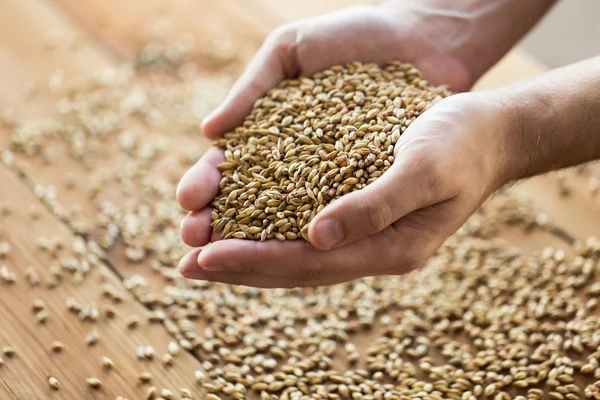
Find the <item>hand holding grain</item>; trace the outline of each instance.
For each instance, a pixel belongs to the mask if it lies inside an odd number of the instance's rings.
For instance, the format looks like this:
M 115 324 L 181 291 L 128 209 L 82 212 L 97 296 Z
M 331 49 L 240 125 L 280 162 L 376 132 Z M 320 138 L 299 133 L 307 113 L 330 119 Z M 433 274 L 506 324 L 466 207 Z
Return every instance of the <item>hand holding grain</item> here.
M 490 147 L 495 138 L 490 121 L 496 122 L 496 110 L 477 96 L 469 94 L 442 101 L 410 127 L 396 144 L 394 155 L 397 161 L 378 181 L 362 190 L 343 197 L 324 209 L 311 223 L 308 233 L 310 241 L 260 242 L 231 239 L 223 242 L 211 229 L 210 201 L 217 195 L 221 174 L 216 166 L 223 161 L 223 151 L 213 148 L 183 177 L 178 190 L 178 199 L 182 207 L 191 212 L 182 223 L 182 238 L 189 246 L 198 247 L 214 241 L 209 247 L 189 253 L 181 262 L 181 271 L 186 277 L 262 287 L 283 287 L 325 285 L 370 275 L 406 273 L 420 266 L 468 217 L 497 186 L 495 158 L 481 151 L 481 140 Z M 446 55 L 414 31 L 409 18 L 400 23 L 378 8 L 359 7 L 280 28 L 269 37 L 223 104 L 204 121 L 203 131 L 207 137 L 216 138 L 239 125 L 257 99 L 285 78 L 311 74 L 334 65 L 357 60 L 381 63 L 396 59 L 414 63 L 432 83 L 448 83 L 456 90 L 465 90 L 471 84 L 466 67 L 457 60 Z

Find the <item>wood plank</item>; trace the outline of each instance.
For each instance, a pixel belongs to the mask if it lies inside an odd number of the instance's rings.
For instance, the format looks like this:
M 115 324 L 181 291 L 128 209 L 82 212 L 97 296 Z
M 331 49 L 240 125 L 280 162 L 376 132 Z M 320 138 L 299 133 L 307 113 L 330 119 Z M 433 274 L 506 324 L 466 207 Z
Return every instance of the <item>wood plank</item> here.
M 48 81 L 55 72 L 59 72 L 72 81 L 91 76 L 97 70 L 110 66 L 115 59 L 107 52 L 103 52 L 89 37 L 84 31 L 75 29 L 66 15 L 45 1 L 35 0 L 26 1 L 5 1 L 0 6 L 0 33 L 3 39 L 0 45 L 0 60 L 6 79 L 1 79 L 2 95 L 0 99 L 0 110 L 11 107 L 38 117 L 46 115 L 50 111 L 54 111 L 54 104 L 50 106 L 43 101 L 48 99 Z M 32 97 L 26 95 L 26 84 L 33 84 L 37 89 L 38 96 Z
M 11 142 L 21 121 L 28 121 L 26 125 L 28 133 L 39 137 L 44 146 L 43 152 L 49 156 L 27 157 L 15 150 L 15 155 L 26 174 L 36 183 L 56 186 L 59 203 L 69 210 L 78 204 L 84 214 L 93 215 L 95 211 L 88 202 L 82 201 L 85 197 L 89 174 L 76 160 L 69 156 L 69 147 L 64 141 L 50 135 L 46 137 L 40 133 L 44 125 L 48 125 L 48 119 L 57 115 L 57 102 L 68 90 L 70 85 L 79 85 L 82 81 L 91 79 L 97 71 L 113 66 L 117 60 L 114 56 L 97 45 L 84 31 L 78 30 L 64 13 L 46 1 L 4 1 L 0 7 L 0 33 L 3 38 L 0 48 L 0 66 L 4 71 L 15 72 L 10 79 L 1 79 L 0 115 L 14 115 L 17 124 L 0 124 L 0 148 L 15 147 Z M 77 190 L 68 192 L 60 190 L 67 170 L 79 184 Z M 50 93 L 49 80 L 53 76 L 63 76 L 64 85 L 56 89 L 57 93 Z M 52 49 L 48 49 L 49 37 L 55 43 Z M 33 93 L 28 92 L 27 85 L 34 85 Z M 49 163 L 45 158 L 55 160 Z
M 254 0 L 250 1 L 238 0 L 231 0 L 241 7 L 247 6 L 247 12 L 253 12 L 257 18 L 265 14 L 270 17 L 271 22 L 275 27 L 281 24 L 340 10 L 343 8 L 362 5 L 376 5 L 382 2 L 378 0 L 330 0 L 326 1 L 312 0 L 304 1 L 296 0 L 288 1 L 284 4 L 277 0 Z
M 0 206 L 10 208 L 10 214 L 0 216 L 0 242 L 9 242 L 10 251 L 0 262 L 16 275 L 17 283 L 9 284 L 0 280 L 0 317 L 2 324 L 0 331 L 0 347 L 12 345 L 18 353 L 11 359 L 3 355 L 4 365 L 0 367 L 0 399 L 39 399 L 43 398 L 64 399 L 113 399 L 119 395 L 130 399 L 143 398 L 149 385 L 137 385 L 138 373 L 148 371 L 154 375 L 152 384 L 178 393 L 180 387 L 188 387 L 198 398 L 202 398 L 194 377 L 194 371 L 200 368 L 196 359 L 184 350 L 176 356 L 172 367 L 164 367 L 159 358 L 166 352 L 168 343 L 173 340 L 159 323 L 150 324 L 146 318 L 148 311 L 138 303 L 122 284 L 116 275 L 102 261 L 92 266 L 89 273 L 81 283 L 74 282 L 72 274 L 64 267 L 60 269 L 62 276 L 61 283 L 55 288 L 46 287 L 46 278 L 52 275 L 54 266 L 71 257 L 78 260 L 85 260 L 71 249 L 76 238 L 61 222 L 56 219 L 19 179 L 0 163 L 0 179 L 4 189 L 0 193 Z M 70 297 L 87 307 L 94 305 L 102 312 L 108 307 L 114 307 L 117 313 L 114 319 L 108 319 L 103 313 L 97 322 L 82 322 L 76 313 L 69 312 L 65 304 Z M 42 238 L 60 241 L 65 248 L 55 256 L 40 249 L 38 241 Z M 156 351 L 155 361 L 137 361 L 136 355 L 137 346 L 152 346 Z M 47 322 L 39 324 L 31 305 L 36 298 L 46 303 Z M 122 295 L 123 301 L 118 304 L 102 295 L 105 283 Z M 37 287 L 30 287 L 25 277 L 29 269 L 36 270 L 42 283 Z M 97 391 L 90 389 L 85 382 L 87 377 L 96 377 L 102 381 L 102 388 Z M 134 330 L 126 328 L 126 319 L 131 316 L 140 316 L 141 326 Z M 99 333 L 99 342 L 93 346 L 86 345 L 85 336 L 94 329 Z M 66 347 L 62 353 L 51 352 L 51 342 L 61 340 Z M 62 384 L 59 391 L 52 390 L 48 383 L 48 376 L 53 376 Z M 115 368 L 109 371 L 103 368 L 102 359 L 105 355 L 114 362 Z M 38 217 L 31 218 L 31 207 L 35 207 Z
M 122 66 L 117 58 L 87 37 L 83 53 L 73 52 L 69 46 L 58 46 L 53 51 L 43 50 L 48 32 L 60 32 L 63 38 L 76 37 L 85 38 L 86 34 L 75 26 L 49 2 L 33 0 L 26 2 L 7 2 L 0 13 L 0 29 L 6 29 L 0 65 L 7 70 L 15 69 L 21 72 L 20 79 L 2 80 L 3 90 L 0 94 L 1 114 L 10 108 L 19 120 L 15 126 L 0 126 L 0 148 L 12 147 L 19 168 L 36 184 L 54 187 L 60 208 L 54 211 L 71 222 L 74 228 L 84 233 L 89 231 L 101 236 L 96 225 L 99 208 L 109 200 L 112 204 L 120 204 L 124 198 L 139 194 L 139 186 L 133 191 L 116 184 L 110 184 L 97 196 L 93 197 L 95 183 L 104 176 L 110 181 L 121 175 L 124 163 L 131 165 L 134 158 L 122 151 L 118 136 L 126 129 L 132 130 L 149 143 L 146 149 L 151 149 L 154 142 L 174 140 L 179 145 L 170 147 L 167 159 L 159 157 L 149 171 L 175 171 L 167 174 L 172 183 L 176 182 L 187 166 L 196 160 L 204 142 L 194 133 L 193 125 L 199 123 L 195 113 L 204 113 L 214 105 L 206 100 L 211 95 L 215 102 L 226 93 L 220 80 L 228 77 L 211 75 L 211 80 L 185 81 L 174 79 L 164 83 L 138 78 L 120 88 L 100 88 L 85 91 L 86 95 L 105 97 L 107 102 L 106 109 L 122 101 L 138 86 L 149 92 L 149 104 L 164 103 L 165 92 L 175 97 L 178 90 L 183 100 L 170 108 L 161 107 L 160 111 L 171 117 L 182 113 L 182 101 L 194 107 L 179 118 L 179 126 L 175 127 L 167 117 L 149 127 L 143 117 L 133 117 L 126 121 L 105 140 L 97 141 L 84 125 L 80 124 L 84 139 L 94 141 L 98 148 L 94 156 L 87 157 L 86 164 L 72 155 L 73 137 L 66 135 L 56 137 L 57 128 L 47 135 L 37 133 L 49 122 L 59 127 L 72 120 L 72 116 L 58 114 L 56 110 L 61 99 L 68 94 L 67 88 L 51 94 L 47 87 L 48 76 L 55 70 L 65 71 L 65 86 L 72 84 L 75 76 L 81 77 L 80 84 L 96 75 L 98 71 L 115 71 Z M 30 157 L 13 142 L 23 130 L 39 138 L 41 150 Z M 23 87 L 26 82 L 35 82 L 40 86 L 39 93 L 32 97 L 25 96 Z M 38 20 L 30 30 L 29 16 L 35 16 Z M 113 162 L 117 153 L 120 163 Z M 88 114 L 101 112 L 89 109 Z M 191 153 L 192 159 L 182 162 L 182 158 L 189 159 Z M 28 66 L 20 69 L 20 63 Z M 21 37 L 27 38 L 22 45 Z M 169 76 L 162 74 L 163 80 Z M 43 157 L 49 153 L 53 157 Z
M 248 17 L 238 8 L 230 6 L 228 1 L 190 0 L 167 1 L 163 0 L 146 0 L 142 2 L 135 0 L 92 0 L 84 2 L 77 0 L 53 0 L 62 5 L 81 21 L 93 32 L 124 56 L 129 59 L 135 56 L 143 46 L 151 40 L 167 42 L 179 39 L 183 36 L 189 36 L 197 40 L 199 53 L 205 55 L 213 44 L 222 44 L 233 45 L 238 56 L 243 59 L 250 55 L 261 42 L 268 31 L 262 24 Z M 140 23 L 132 24 L 132 20 Z M 210 66 L 210 62 L 202 66 Z M 201 58 L 195 60 L 202 62 Z
M 128 202 L 136 202 L 140 203 L 143 201 L 150 203 L 157 198 L 144 198 L 139 195 L 140 189 L 139 182 L 134 182 L 134 189 L 127 189 L 128 184 L 118 180 L 124 174 L 123 167 L 127 162 L 131 161 L 130 157 L 124 155 L 120 145 L 116 139 L 102 144 L 98 155 L 91 164 L 93 171 L 108 166 L 105 171 L 109 181 L 103 189 L 105 192 L 105 199 L 109 200 L 118 206 L 123 205 Z M 155 279 L 149 272 L 152 267 L 151 260 L 146 260 L 144 263 L 138 264 L 131 263 L 124 259 L 118 259 L 123 256 L 123 251 L 117 246 L 111 254 L 110 258 L 113 263 L 123 275 L 128 276 L 139 271 L 152 282 L 148 290 L 152 295 L 157 296 L 167 293 L 171 290 L 175 290 L 183 288 L 189 288 L 191 284 L 179 278 L 175 278 L 171 281 L 165 281 L 158 275 Z M 171 150 L 179 149 L 181 152 L 181 147 L 193 145 L 196 137 L 192 135 L 170 135 L 171 132 L 160 132 L 160 130 L 155 131 L 140 127 L 140 121 L 132 121 L 127 123 L 127 126 L 136 128 L 143 132 L 143 138 L 149 141 L 169 138 L 170 140 L 166 146 L 167 154 Z M 181 155 L 185 155 L 185 151 L 180 153 L 169 154 L 151 165 L 146 173 L 146 175 L 155 177 L 154 180 L 158 181 L 162 178 L 166 178 L 169 183 L 174 184 L 182 165 L 172 165 L 177 162 L 177 157 Z M 377 324 L 375 329 L 352 338 L 358 344 L 362 354 L 365 354 L 365 349 L 377 338 L 381 335 L 381 329 Z M 211 311 L 213 303 L 219 304 L 234 293 L 236 293 L 236 289 L 231 287 L 223 286 L 222 289 L 215 290 L 215 297 L 200 297 L 206 300 L 205 304 L 208 311 Z M 552 242 L 552 238 L 547 238 L 540 234 L 533 236 L 527 236 L 523 234 L 521 230 L 515 230 L 514 234 L 510 236 L 513 243 L 519 243 L 520 246 L 526 246 L 521 241 L 529 243 L 525 238 L 532 238 L 540 243 L 540 245 L 547 244 Z M 192 331 L 200 333 L 204 325 L 211 317 L 209 315 L 192 322 L 191 327 Z M 85 294 L 91 297 L 86 297 L 86 301 L 90 302 L 97 301 L 98 293 L 93 291 L 88 287 Z M 82 201 L 88 193 L 86 190 L 83 194 L 78 189 L 73 192 L 74 198 Z M 36 182 L 39 173 L 36 168 L 28 170 L 28 175 Z M 175 221 L 178 217 L 169 220 L 167 232 L 176 233 L 176 226 L 172 226 L 171 222 Z M 118 348 L 120 352 L 126 354 L 132 359 L 133 355 L 131 351 L 128 353 L 125 347 L 129 348 L 129 345 L 122 348 Z M 211 356 L 210 351 L 200 351 L 198 354 L 203 358 L 207 358 Z M 163 194 L 159 197 L 165 201 L 170 198 L 170 203 L 165 205 L 173 204 L 174 199 Z M 112 343 L 105 349 L 98 347 L 102 352 L 117 348 Z M 63 165 L 57 162 L 54 171 L 64 171 Z M 87 349 L 81 344 L 82 348 L 77 348 L 77 354 L 84 354 Z M 54 315 L 62 304 L 63 298 L 52 310 Z M 138 398 L 141 392 L 130 392 L 131 398 Z M 169 167 L 174 175 L 174 179 L 169 178 L 170 173 L 163 171 Z M 49 176 L 47 182 L 56 184 L 56 174 L 54 178 Z M 114 334 L 101 331 L 101 337 L 105 337 L 109 335 L 114 338 Z M 15 221 L 21 222 L 27 218 L 21 214 Z M 86 398 L 87 392 L 77 392 L 80 398 Z M 35 250 L 25 249 L 24 254 L 35 254 Z M 53 230 L 53 226 L 45 221 L 43 225 L 49 229 Z M 269 297 L 274 295 L 268 292 L 262 292 L 261 296 Z M 90 368 L 88 373 L 99 373 L 98 370 Z M 34 356 L 26 355 L 28 364 Z M 169 311 L 168 304 L 159 306 Z M 109 375 L 106 379 L 106 383 L 112 382 Z M 126 334 L 122 331 L 117 332 L 121 337 Z M 26 197 L 18 196 L 19 201 L 23 201 Z M 83 185 L 83 181 L 78 177 L 77 182 Z M 42 389 L 43 381 L 40 380 L 39 389 Z M 37 376 L 33 371 L 28 377 Z M 68 329 L 74 329 L 69 325 L 77 325 L 75 324 L 69 324 Z M 14 332 L 10 335 L 11 341 L 15 333 Z M 158 227 L 155 234 L 159 237 Z M 91 173 L 85 177 L 93 176 L 95 174 Z M 531 248 L 540 248 L 537 244 Z M 181 322 L 187 321 L 183 316 Z M 144 332 L 142 336 L 146 338 L 147 334 Z M 255 297 L 250 296 L 249 302 Z M 165 185 L 171 190 L 172 186 Z M 114 356 L 115 364 L 118 359 Z M 0 369 L 0 378 L 3 371 Z M 66 378 L 57 377 L 64 380 L 68 378 Z M 32 395 L 29 391 L 26 395 Z M 39 169 L 43 168 L 40 163 Z M 86 389 L 83 385 L 81 390 Z M 85 281 L 88 282 L 91 276 Z M 86 333 L 77 331 L 79 333 L 84 334 Z M 153 237 L 151 235 L 144 238 Z M 52 321 L 48 321 L 50 326 Z M 102 346 L 102 342 L 97 346 Z M 157 370 L 156 374 L 161 373 Z M 152 209 L 154 212 L 158 209 Z M 15 301 L 11 300 L 11 304 Z M 76 382 L 80 382 L 79 378 Z M 131 390 L 135 390 L 132 386 Z M 235 346 L 228 346 L 232 348 Z

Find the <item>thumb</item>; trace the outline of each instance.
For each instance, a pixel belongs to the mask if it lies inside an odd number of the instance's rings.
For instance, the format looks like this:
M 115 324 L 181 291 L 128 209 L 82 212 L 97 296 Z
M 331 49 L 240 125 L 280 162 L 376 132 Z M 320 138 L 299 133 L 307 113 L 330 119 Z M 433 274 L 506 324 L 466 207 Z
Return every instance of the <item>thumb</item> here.
M 290 24 L 277 29 L 270 34 L 229 93 L 222 105 L 211 112 L 204 120 L 202 124 L 202 130 L 205 136 L 211 139 L 215 139 L 241 125 L 245 117 L 250 113 L 255 101 L 264 95 L 284 79 L 294 77 L 298 72 L 295 50 L 297 36 L 295 28 Z
M 443 200 L 439 195 L 443 182 L 437 173 L 438 165 L 433 157 L 427 156 L 419 156 L 420 152 L 405 155 L 402 159 L 397 158 L 391 168 L 372 184 L 363 189 L 346 195 L 327 206 L 311 222 L 309 228 L 309 239 L 314 246 L 320 249 L 325 250 L 341 246 L 382 231 L 399 219 L 412 212 L 431 205 Z

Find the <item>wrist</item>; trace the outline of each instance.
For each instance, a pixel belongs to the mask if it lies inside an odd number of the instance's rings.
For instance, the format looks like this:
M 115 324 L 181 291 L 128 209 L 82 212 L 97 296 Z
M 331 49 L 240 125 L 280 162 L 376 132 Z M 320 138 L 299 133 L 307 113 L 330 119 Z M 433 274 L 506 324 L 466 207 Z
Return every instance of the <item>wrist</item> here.
M 480 149 L 480 154 L 486 161 L 482 163 L 486 167 L 489 184 L 489 192 L 492 193 L 511 181 L 521 179 L 523 171 L 522 145 L 518 142 L 522 136 L 523 125 L 522 118 L 522 110 L 517 105 L 510 101 L 510 93 L 505 90 L 490 90 L 492 91 L 468 93 L 477 110 L 472 114 L 477 120 L 476 129 L 472 131 L 476 134 L 476 140 Z
M 531 171 L 533 167 L 534 157 L 526 150 L 530 146 L 524 141 L 528 136 L 532 137 L 537 132 L 535 136 L 539 138 L 539 130 L 533 125 L 533 119 L 530 118 L 535 101 L 524 97 L 524 93 L 511 86 L 480 93 L 493 111 L 495 121 L 490 124 L 491 130 L 490 134 L 495 137 L 497 176 L 498 188 L 510 182 L 517 181 L 532 175 Z M 526 95 L 533 95 L 531 92 Z
M 466 72 L 468 87 L 452 88 L 456 91 L 468 90 L 472 84 L 511 49 L 541 17 L 555 0 L 533 0 L 525 2 L 518 0 L 499 0 L 492 3 L 482 1 L 468 2 L 457 2 L 453 0 L 424 0 L 420 1 L 400 0 L 384 0 L 380 7 L 386 15 L 395 20 L 403 35 L 403 42 L 406 46 L 406 38 L 416 42 L 422 53 L 435 53 L 437 60 L 442 56 L 455 60 Z

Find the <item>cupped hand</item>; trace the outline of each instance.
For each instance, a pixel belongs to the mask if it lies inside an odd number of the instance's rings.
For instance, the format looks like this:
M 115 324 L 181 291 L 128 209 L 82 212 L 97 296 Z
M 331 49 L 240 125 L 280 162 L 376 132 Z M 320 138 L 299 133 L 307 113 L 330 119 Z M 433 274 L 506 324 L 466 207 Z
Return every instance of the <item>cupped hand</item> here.
M 249 113 L 255 101 L 286 78 L 292 78 L 302 75 L 307 76 L 336 65 L 357 61 L 382 64 L 389 61 L 399 61 L 411 63 L 421 70 L 426 79 L 433 84 L 446 84 L 455 92 L 465 91 L 472 85 L 474 77 L 467 62 L 451 55 L 462 53 L 450 45 L 442 47 L 436 37 L 453 34 L 452 29 L 447 23 L 426 24 L 420 11 L 413 10 L 408 3 L 405 10 L 396 9 L 392 12 L 386 7 L 358 6 L 282 26 L 271 33 L 232 89 L 222 105 L 211 113 L 202 124 L 203 133 L 209 138 L 215 139 L 238 126 Z M 450 31 L 445 33 L 438 25 Z
M 492 144 L 496 139 L 491 122 L 497 120 L 497 108 L 472 93 L 445 99 L 415 121 L 396 144 L 394 166 L 377 181 L 365 189 L 345 196 L 328 206 L 312 221 L 309 231 L 310 243 L 301 240 L 284 242 L 272 241 L 259 242 L 230 239 L 223 241 L 211 229 L 210 203 L 219 190 L 220 173 L 216 166 L 224 160 L 221 150 L 213 148 L 182 178 L 176 194 L 180 205 L 190 212 L 182 222 L 181 232 L 184 242 L 193 247 L 210 246 L 193 251 L 181 260 L 180 271 L 185 277 L 260 287 L 286 287 L 328 285 L 370 275 L 406 273 L 420 266 L 478 207 L 497 186 L 498 157 Z M 365 6 L 350 9 L 284 26 L 269 36 L 223 104 L 204 120 L 203 134 L 214 139 L 240 125 L 256 100 L 285 78 L 311 74 L 336 64 L 357 61 L 382 63 L 392 60 L 408 61 L 416 65 L 431 83 L 448 83 L 455 90 L 466 90 L 472 82 L 467 67 L 434 46 L 416 16 L 407 10 L 405 18 L 389 15 L 385 9 Z M 491 149 L 492 157 L 481 146 Z
M 288 287 L 328 285 L 366 276 L 404 274 L 421 266 L 479 207 L 488 196 L 505 182 L 504 131 L 508 126 L 502 105 L 485 93 L 469 93 L 450 97 L 438 103 L 416 120 L 402 135 L 395 148 L 395 162 L 384 175 L 366 188 L 346 195 L 330 204 L 312 220 L 309 230 L 310 243 L 301 240 L 281 242 L 275 240 L 262 242 L 232 239 L 217 241 L 184 257 L 180 265 L 180 272 L 188 278 L 262 287 Z M 203 208 L 217 191 L 219 176 L 216 166 L 221 160 L 220 152 L 214 151 L 198 162 L 205 173 L 203 182 L 184 179 L 182 191 L 198 189 L 195 204 L 186 204 L 202 210 L 192 212 L 182 223 L 182 235 L 185 242 L 193 246 L 205 245 L 211 238 L 210 209 Z

